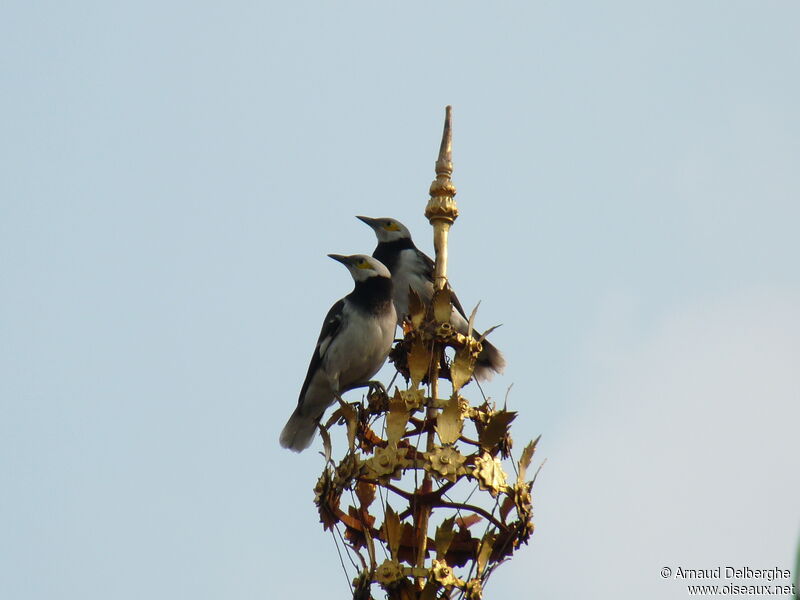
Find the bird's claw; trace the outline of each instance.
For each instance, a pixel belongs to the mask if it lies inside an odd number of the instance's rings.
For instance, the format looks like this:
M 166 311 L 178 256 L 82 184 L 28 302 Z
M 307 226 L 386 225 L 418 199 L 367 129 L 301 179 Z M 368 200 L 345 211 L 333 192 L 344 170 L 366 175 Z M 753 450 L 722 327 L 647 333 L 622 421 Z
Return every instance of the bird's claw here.
M 383 397 L 388 397 L 387 391 L 382 382 L 375 380 L 367 382 L 368 389 L 367 396 L 371 396 L 374 394 L 378 394 Z

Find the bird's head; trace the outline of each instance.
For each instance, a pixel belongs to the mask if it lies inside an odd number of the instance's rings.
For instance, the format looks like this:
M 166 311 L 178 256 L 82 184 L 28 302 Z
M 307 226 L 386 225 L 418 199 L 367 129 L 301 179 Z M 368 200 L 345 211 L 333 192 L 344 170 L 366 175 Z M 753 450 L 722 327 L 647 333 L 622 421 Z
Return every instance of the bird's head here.
M 351 275 L 356 282 L 363 281 L 371 277 L 391 277 L 389 270 L 379 261 L 371 256 L 359 254 L 351 255 L 328 254 L 329 257 L 341 263 L 347 267 Z
M 409 231 L 403 224 L 396 220 L 388 217 L 378 218 L 373 218 L 362 216 L 357 216 L 357 218 L 371 227 L 375 233 L 379 242 L 390 242 L 402 239 L 410 239 L 411 236 Z

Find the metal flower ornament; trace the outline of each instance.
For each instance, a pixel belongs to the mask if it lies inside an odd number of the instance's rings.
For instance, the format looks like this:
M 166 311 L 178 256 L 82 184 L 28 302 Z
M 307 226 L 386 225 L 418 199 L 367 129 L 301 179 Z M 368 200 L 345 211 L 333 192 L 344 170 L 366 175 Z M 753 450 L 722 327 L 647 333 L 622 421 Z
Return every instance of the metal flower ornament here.
M 455 306 L 464 314 L 447 282 L 447 241 L 449 230 L 458 215 L 452 178 L 451 108 L 447 106 L 443 137 L 425 214 L 433 227 L 436 258 L 432 273 L 433 291 L 430 301 L 410 289 L 406 315 L 401 315 L 404 337 L 396 343 L 388 357 L 407 384 L 387 391 L 382 385 L 372 385 L 362 401 L 348 404 L 337 394 L 338 408 L 319 428 L 325 449 L 325 466 L 315 488 L 315 501 L 323 528 L 332 532 L 356 600 L 368 600 L 381 593 L 391 600 L 482 599 L 489 575 L 528 541 L 534 530 L 530 467 L 538 438 L 525 446 L 515 461 L 510 426 L 517 414 L 488 400 L 477 386 L 471 386 L 481 399 L 473 404 L 465 395 L 489 343 L 473 329 L 475 310 L 464 327 L 457 322 Z M 334 458 L 329 429 L 338 425 L 346 427 L 347 450 L 340 459 Z

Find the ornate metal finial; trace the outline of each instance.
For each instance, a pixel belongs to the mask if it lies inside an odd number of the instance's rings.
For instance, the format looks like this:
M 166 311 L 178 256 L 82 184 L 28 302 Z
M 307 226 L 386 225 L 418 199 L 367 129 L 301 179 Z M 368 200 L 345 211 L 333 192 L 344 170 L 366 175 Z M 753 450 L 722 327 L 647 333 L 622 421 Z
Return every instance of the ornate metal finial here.
M 409 314 L 403 326 L 404 334 L 389 357 L 406 383 L 388 391 L 374 384 L 363 401 L 349 404 L 340 399 L 340 406 L 320 428 L 325 448 L 325 466 L 315 488 L 315 500 L 324 529 L 336 532 L 357 571 L 352 582 L 353 600 L 372 600 L 379 586 L 388 600 L 483 600 L 483 587 L 497 566 L 509 559 L 533 534 L 532 479 L 527 475 L 538 439 L 524 447 L 518 460 L 513 460 L 510 426 L 517 413 L 498 407 L 485 396 L 473 404 L 465 396 L 464 390 L 473 376 L 483 337 L 473 333 L 471 320 L 466 334 L 452 327 L 452 293 L 446 281 L 448 230 L 458 215 L 452 175 L 451 109 L 448 105 L 436 172 L 425 214 L 434 228 L 436 290 L 431 299 L 422 299 L 415 291 L 409 294 Z M 339 461 L 334 460 L 329 429 L 336 423 L 347 424 L 347 451 Z
M 431 196 L 448 196 L 452 198 L 456 192 L 455 186 L 449 181 L 453 171 L 452 156 L 452 107 L 447 105 L 443 133 L 438 157 L 435 168 L 437 179 L 432 183 L 430 191 Z M 457 212 L 451 218 L 457 217 Z
M 457 190 L 451 179 L 453 170 L 452 155 L 452 107 L 447 105 L 443 133 L 438 158 L 435 165 L 436 177 L 430 187 L 430 199 L 425 210 L 425 215 L 434 229 L 434 244 L 437 257 L 434 278 L 436 289 L 443 289 L 446 283 L 447 261 L 447 238 L 450 227 L 458 216 L 458 211 L 455 197 Z

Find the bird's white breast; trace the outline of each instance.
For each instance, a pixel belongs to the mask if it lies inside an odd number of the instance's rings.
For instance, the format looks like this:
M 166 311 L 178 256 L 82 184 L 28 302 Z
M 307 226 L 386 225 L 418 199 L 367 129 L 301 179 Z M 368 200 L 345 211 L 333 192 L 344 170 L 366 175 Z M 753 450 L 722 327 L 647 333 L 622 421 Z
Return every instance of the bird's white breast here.
M 395 271 L 392 276 L 393 284 L 393 298 L 397 313 L 398 324 L 402 323 L 403 318 L 408 314 L 408 301 L 409 288 L 415 291 L 425 303 L 430 302 L 433 294 L 433 284 L 425 275 L 426 267 L 418 255 L 417 250 L 407 249 L 400 252 Z
M 323 360 L 325 370 L 333 385 L 338 384 L 338 388 L 343 391 L 364 383 L 371 379 L 384 363 L 393 342 L 396 325 L 395 310 L 389 310 L 385 315 L 376 316 L 357 310 L 348 310 L 347 315 L 347 322 L 342 324 L 342 330 L 331 343 Z

